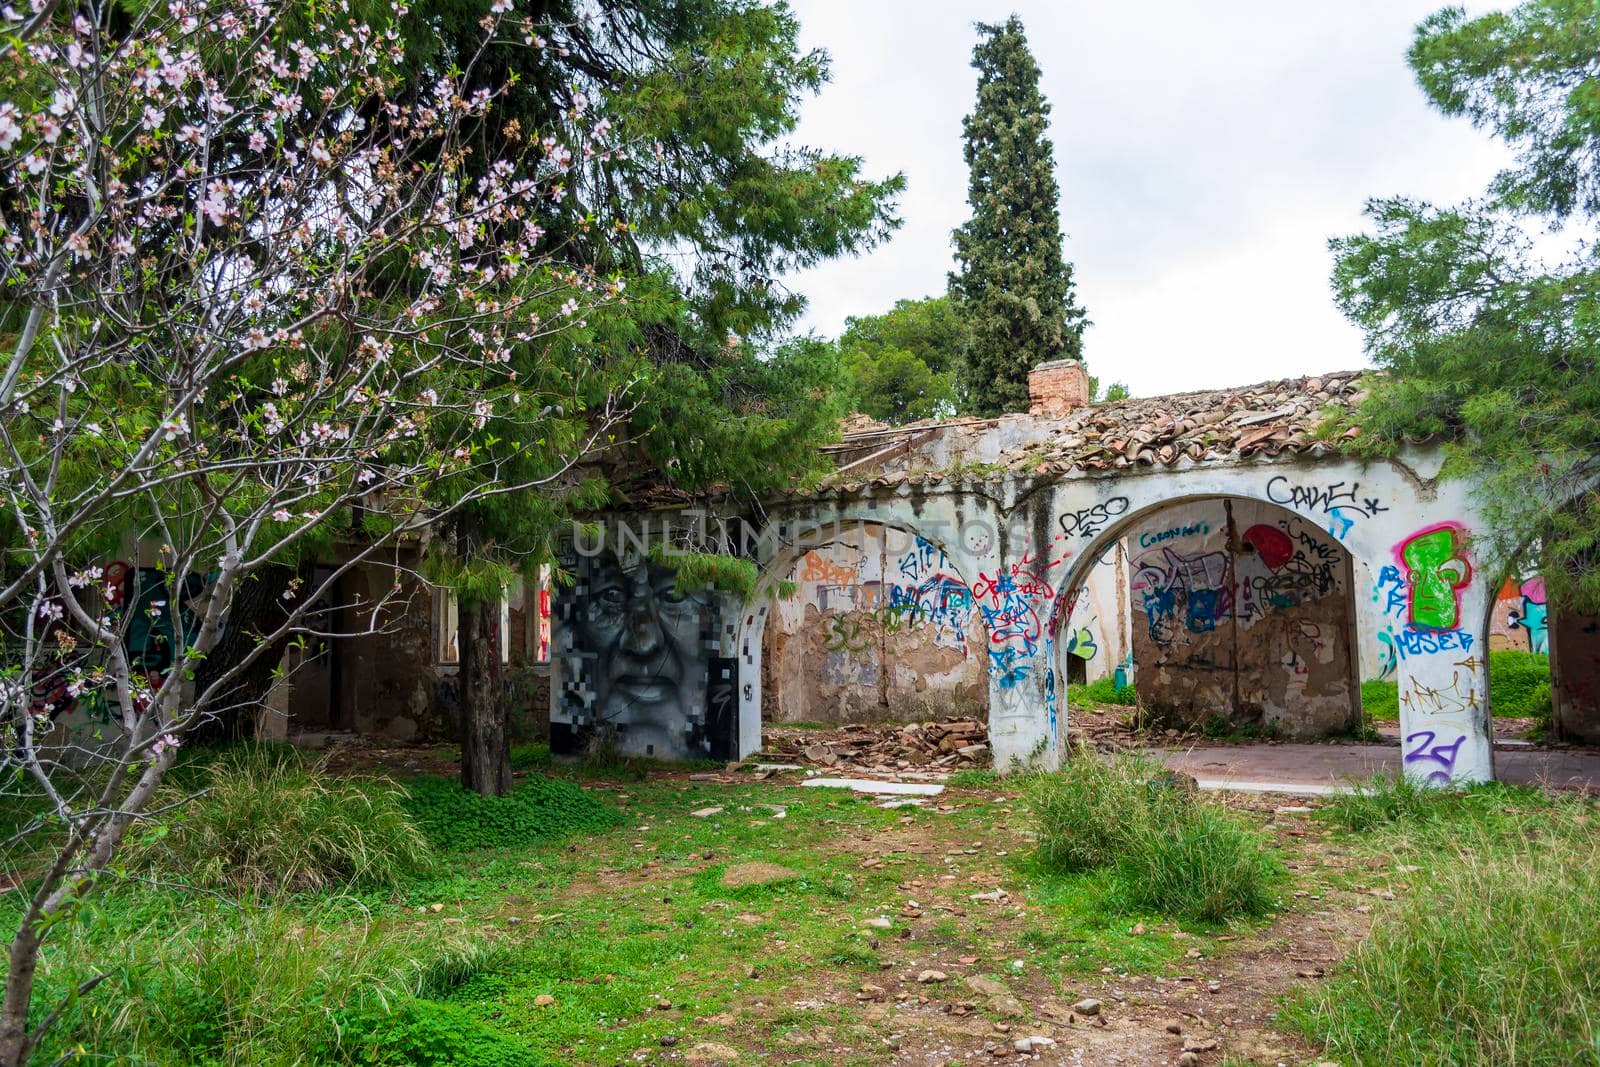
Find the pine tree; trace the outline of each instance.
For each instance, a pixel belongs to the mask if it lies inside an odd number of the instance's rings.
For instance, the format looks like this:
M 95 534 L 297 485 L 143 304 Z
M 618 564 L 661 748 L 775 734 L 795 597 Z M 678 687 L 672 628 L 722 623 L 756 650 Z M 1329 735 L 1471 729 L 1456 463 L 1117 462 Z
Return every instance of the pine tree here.
M 959 270 L 950 275 L 950 288 L 971 328 L 962 368 L 966 393 L 975 414 L 991 415 L 1028 409 L 1028 372 L 1039 363 L 1065 358 L 1081 359 L 1085 313 L 1075 300 L 1071 265 L 1064 260 L 1052 147 L 1046 135 L 1050 108 L 1039 90 L 1040 69 L 1029 50 L 1021 21 L 1014 15 L 1001 25 L 980 24 L 972 63 L 979 73 L 976 107 L 964 121 L 964 155 L 970 169 L 969 197 L 973 217 L 953 234 Z

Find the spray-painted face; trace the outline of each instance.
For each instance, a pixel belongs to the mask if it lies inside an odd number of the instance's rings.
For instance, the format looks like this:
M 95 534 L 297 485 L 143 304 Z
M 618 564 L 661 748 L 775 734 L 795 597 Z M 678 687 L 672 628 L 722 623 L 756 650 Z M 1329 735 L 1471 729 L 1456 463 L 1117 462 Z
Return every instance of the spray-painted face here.
M 578 647 L 594 658 L 595 721 L 621 727 L 623 747 L 630 753 L 668 758 L 687 758 L 691 728 L 703 717 L 708 664 L 702 629 L 707 603 L 705 594 L 677 592 L 672 571 L 643 562 L 625 570 L 610 552 L 595 560 L 587 596 L 576 612 Z
M 1413 626 L 1430 629 L 1453 629 L 1459 624 L 1459 591 L 1470 583 L 1472 570 L 1464 554 L 1460 530 L 1446 526 L 1417 534 L 1402 545 L 1401 556 L 1408 570 L 1407 579 L 1410 589 L 1410 621 Z

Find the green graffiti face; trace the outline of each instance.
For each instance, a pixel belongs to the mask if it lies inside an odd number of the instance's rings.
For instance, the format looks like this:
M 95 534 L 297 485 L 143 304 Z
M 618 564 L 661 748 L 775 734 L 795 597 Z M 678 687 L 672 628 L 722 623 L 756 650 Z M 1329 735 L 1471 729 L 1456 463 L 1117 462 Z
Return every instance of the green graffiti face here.
M 1460 544 L 1460 531 L 1452 527 L 1442 527 L 1415 535 L 1402 546 L 1401 555 L 1408 570 L 1407 578 L 1410 588 L 1410 621 L 1413 626 L 1432 629 L 1453 629 L 1459 623 L 1459 591 L 1470 583 L 1471 569 Z

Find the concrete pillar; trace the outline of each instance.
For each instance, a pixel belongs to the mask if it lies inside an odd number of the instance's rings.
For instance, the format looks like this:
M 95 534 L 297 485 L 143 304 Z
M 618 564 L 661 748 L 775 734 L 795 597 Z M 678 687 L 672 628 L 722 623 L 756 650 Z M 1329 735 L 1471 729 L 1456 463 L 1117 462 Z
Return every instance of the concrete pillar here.
M 1405 598 L 1405 625 L 1393 631 L 1399 687 L 1403 769 L 1406 776 L 1431 785 L 1492 780 L 1493 754 L 1487 708 L 1488 654 L 1488 592 L 1484 580 L 1476 575 L 1467 554 L 1466 530 L 1457 524 L 1443 523 L 1414 532 L 1400 543 L 1395 553 Z
M 1600 617 L 1557 611 L 1548 617 L 1552 699 L 1552 736 L 1555 741 L 1600 746 Z

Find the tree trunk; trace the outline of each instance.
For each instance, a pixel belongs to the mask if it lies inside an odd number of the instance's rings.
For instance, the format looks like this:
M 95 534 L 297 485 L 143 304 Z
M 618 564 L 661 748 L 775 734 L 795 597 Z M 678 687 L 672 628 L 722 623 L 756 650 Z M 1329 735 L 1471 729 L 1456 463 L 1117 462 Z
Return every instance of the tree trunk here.
M 491 617 L 497 606 L 491 602 L 462 604 L 459 611 L 459 664 L 462 767 L 463 788 L 485 795 L 504 795 L 513 788 L 509 760 L 509 732 L 504 703 L 500 698 L 498 680 L 499 657 Z
M 195 693 L 202 693 L 220 676 L 254 650 L 261 635 L 279 628 L 288 614 L 289 604 L 282 598 L 295 574 L 294 568 L 274 563 L 263 567 L 237 585 L 228 608 L 228 626 L 195 672 Z M 255 728 L 255 713 L 266 699 L 289 639 L 284 636 L 208 702 L 216 713 L 199 722 L 190 732 L 185 743 L 205 745 L 252 738 Z

